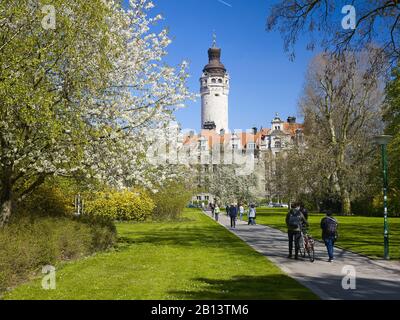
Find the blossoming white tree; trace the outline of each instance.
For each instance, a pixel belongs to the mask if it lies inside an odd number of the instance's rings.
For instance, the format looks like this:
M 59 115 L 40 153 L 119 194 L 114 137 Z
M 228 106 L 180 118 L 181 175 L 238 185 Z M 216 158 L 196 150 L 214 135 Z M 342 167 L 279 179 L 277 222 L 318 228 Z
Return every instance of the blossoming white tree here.
M 149 0 L 130 0 L 128 8 L 123 8 L 119 1 L 104 0 L 51 1 L 56 13 L 54 30 L 43 28 L 42 23 L 44 16 L 37 1 L 23 0 L 19 1 L 1 1 L 0 8 L 0 204 L 1 209 L 0 226 L 4 224 L 12 213 L 13 204 L 34 190 L 50 175 L 70 176 L 76 174 L 93 176 L 115 185 L 139 183 L 149 186 L 154 177 L 159 175 L 159 169 L 149 165 L 145 158 L 145 151 L 151 140 L 148 130 L 168 123 L 173 117 L 173 111 L 190 95 L 185 85 L 186 75 L 186 62 L 176 69 L 163 64 L 166 48 L 170 43 L 166 30 L 156 33 L 151 32 L 152 26 L 160 20 L 160 16 L 150 17 L 149 12 L 154 6 Z

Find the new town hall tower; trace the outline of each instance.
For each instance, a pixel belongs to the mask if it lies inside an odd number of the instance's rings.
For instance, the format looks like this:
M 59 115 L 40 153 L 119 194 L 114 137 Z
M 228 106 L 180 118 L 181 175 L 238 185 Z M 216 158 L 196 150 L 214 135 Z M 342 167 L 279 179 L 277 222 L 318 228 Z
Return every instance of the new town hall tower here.
M 220 62 L 221 54 L 221 49 L 216 47 L 216 43 L 214 38 L 213 46 L 208 51 L 209 63 L 204 67 L 202 75 L 200 79 L 201 89 L 200 88 L 201 98 L 201 128 L 214 130 L 218 133 L 220 133 L 222 129 L 224 132 L 228 132 L 228 106 L 229 84 L 229 76 L 224 65 Z

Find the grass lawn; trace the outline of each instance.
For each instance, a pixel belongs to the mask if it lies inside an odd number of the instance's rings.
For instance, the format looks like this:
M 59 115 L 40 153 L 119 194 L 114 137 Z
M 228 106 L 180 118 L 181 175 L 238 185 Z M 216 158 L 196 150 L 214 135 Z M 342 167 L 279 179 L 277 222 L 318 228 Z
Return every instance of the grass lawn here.
M 383 217 L 340 216 L 335 216 L 339 223 L 339 237 L 337 245 L 343 248 L 366 255 L 372 258 L 383 258 Z M 271 226 L 281 230 L 286 231 L 285 218 L 288 209 L 272 208 L 261 207 L 257 209 L 257 223 Z M 389 231 L 390 257 L 393 259 L 400 259 L 400 218 L 389 218 Z M 320 221 L 324 215 L 320 214 L 310 214 L 309 217 L 310 228 L 309 232 L 317 239 L 321 239 Z
M 58 267 L 56 290 L 41 290 L 41 278 L 18 287 L 6 295 L 5 299 L 316 299 L 315 295 L 296 281 L 283 274 L 278 268 L 231 233 L 195 209 L 187 209 L 181 222 L 118 224 L 119 239 L 118 249 Z

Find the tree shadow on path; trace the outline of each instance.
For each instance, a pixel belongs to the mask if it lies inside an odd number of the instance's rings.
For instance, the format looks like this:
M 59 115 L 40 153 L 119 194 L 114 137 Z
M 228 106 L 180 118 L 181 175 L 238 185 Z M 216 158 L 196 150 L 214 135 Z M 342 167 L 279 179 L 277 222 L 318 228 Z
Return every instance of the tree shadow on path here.
M 201 300 L 205 299 L 210 300 L 258 300 L 301 299 L 307 300 L 310 299 L 318 299 L 312 292 L 308 293 L 292 279 L 289 278 L 285 275 L 275 275 L 264 276 L 236 276 L 229 279 L 218 279 L 198 278 L 192 279 L 198 282 L 201 289 L 197 291 L 170 291 L 169 293 L 174 295 L 179 298 Z

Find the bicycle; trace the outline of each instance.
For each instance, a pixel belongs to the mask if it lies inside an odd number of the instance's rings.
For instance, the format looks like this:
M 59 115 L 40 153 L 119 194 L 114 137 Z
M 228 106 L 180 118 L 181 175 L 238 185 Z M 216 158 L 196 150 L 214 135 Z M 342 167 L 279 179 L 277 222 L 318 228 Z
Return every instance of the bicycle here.
M 301 231 L 299 252 L 302 257 L 305 258 L 307 254 L 310 261 L 313 262 L 315 261 L 315 255 L 314 244 L 315 242 L 311 235 L 309 235 L 306 229 L 305 229 Z

